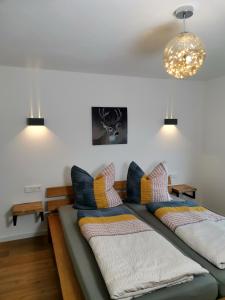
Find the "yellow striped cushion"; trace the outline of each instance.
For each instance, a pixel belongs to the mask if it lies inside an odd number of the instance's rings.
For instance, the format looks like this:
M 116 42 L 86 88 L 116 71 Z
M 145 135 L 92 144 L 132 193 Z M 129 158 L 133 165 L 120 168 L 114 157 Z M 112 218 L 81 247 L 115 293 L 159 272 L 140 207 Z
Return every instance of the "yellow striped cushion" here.
M 99 175 L 94 178 L 84 170 L 77 166 L 73 166 L 71 170 L 71 175 L 74 194 L 75 204 L 74 202 L 74 207 L 80 209 L 99 209 L 103 208 L 114 207 L 122 204 L 122 201 L 119 195 L 113 186 L 115 181 L 115 168 L 113 163 L 104 168 Z
M 158 164 L 149 175 L 145 175 L 143 171 L 135 162 L 131 162 L 128 170 L 127 181 L 127 197 L 126 201 L 132 203 L 147 204 L 151 202 L 164 201 L 170 201 L 171 199 L 168 192 L 168 176 L 166 166 L 162 163 Z
M 94 179 L 94 195 L 97 207 L 98 208 L 106 208 L 108 207 L 108 203 L 106 193 L 106 187 L 105 176 L 101 175 Z
M 153 194 L 152 193 L 152 179 L 145 175 L 141 178 L 141 204 L 146 204 L 152 201 Z

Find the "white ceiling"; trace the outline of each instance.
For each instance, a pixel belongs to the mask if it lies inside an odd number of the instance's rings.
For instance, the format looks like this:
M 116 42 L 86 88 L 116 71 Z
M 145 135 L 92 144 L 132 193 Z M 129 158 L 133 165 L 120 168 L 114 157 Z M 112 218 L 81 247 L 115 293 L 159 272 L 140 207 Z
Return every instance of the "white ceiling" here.
M 195 79 L 209 79 L 225 75 L 225 0 L 195 0 L 191 1 L 169 0 L 56 0 L 0 0 L 0 64 L 5 65 L 28 67 L 38 67 L 51 69 L 125 75 L 161 78 L 168 78 L 163 66 L 162 59 L 163 50 L 166 44 L 181 28 L 181 22 L 176 20 L 172 14 L 177 7 L 184 4 L 193 4 L 196 8 L 195 15 L 187 21 L 187 30 L 198 34 L 204 42 L 207 50 L 207 58 L 204 66 L 199 72 Z

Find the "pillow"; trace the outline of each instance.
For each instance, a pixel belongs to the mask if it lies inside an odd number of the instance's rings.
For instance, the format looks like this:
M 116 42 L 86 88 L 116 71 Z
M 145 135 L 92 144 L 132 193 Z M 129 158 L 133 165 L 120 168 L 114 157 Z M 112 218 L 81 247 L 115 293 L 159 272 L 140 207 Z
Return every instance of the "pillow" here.
M 71 170 L 72 185 L 75 198 L 74 199 L 74 208 L 83 209 L 93 209 L 113 207 L 117 206 L 122 204 L 122 201 L 119 195 L 113 187 L 115 179 L 115 168 L 112 162 L 110 165 L 103 169 L 103 171 L 94 178 L 84 170 L 74 165 Z
M 169 201 L 171 200 L 170 196 L 168 192 L 168 175 L 166 167 L 164 163 L 159 163 L 149 175 L 145 175 L 143 171 L 135 162 L 131 162 L 128 170 L 127 181 L 127 197 L 126 201 L 131 203 L 146 204 L 150 202 Z

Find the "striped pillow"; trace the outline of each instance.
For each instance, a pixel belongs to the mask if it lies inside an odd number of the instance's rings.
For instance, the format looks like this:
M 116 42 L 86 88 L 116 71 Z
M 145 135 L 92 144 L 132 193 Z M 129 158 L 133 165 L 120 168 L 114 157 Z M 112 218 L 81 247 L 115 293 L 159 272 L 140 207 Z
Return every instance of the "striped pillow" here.
M 71 173 L 72 183 L 74 195 L 74 208 L 85 209 L 98 209 L 103 208 L 114 207 L 122 204 L 122 201 L 119 195 L 116 191 L 113 186 L 115 181 L 115 168 L 113 163 L 105 168 L 94 178 L 84 170 L 76 166 L 72 166 Z
M 159 163 L 149 175 L 145 175 L 142 169 L 134 162 L 132 162 L 129 167 L 128 171 L 127 180 L 127 197 L 126 201 L 131 203 L 146 204 L 150 202 L 169 201 L 171 200 L 170 196 L 168 192 L 168 175 L 166 167 L 164 163 Z

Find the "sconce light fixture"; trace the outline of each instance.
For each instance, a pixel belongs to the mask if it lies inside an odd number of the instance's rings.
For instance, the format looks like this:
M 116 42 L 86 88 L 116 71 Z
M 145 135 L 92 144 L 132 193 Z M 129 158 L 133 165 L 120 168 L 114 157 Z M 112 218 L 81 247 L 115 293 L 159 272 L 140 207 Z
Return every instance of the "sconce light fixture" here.
M 30 126 L 44 126 L 44 118 L 38 117 L 39 118 L 30 117 L 28 118 L 27 119 L 27 125 Z
M 177 125 L 178 123 L 178 119 L 172 118 L 167 118 L 165 119 L 164 120 L 164 125 Z

